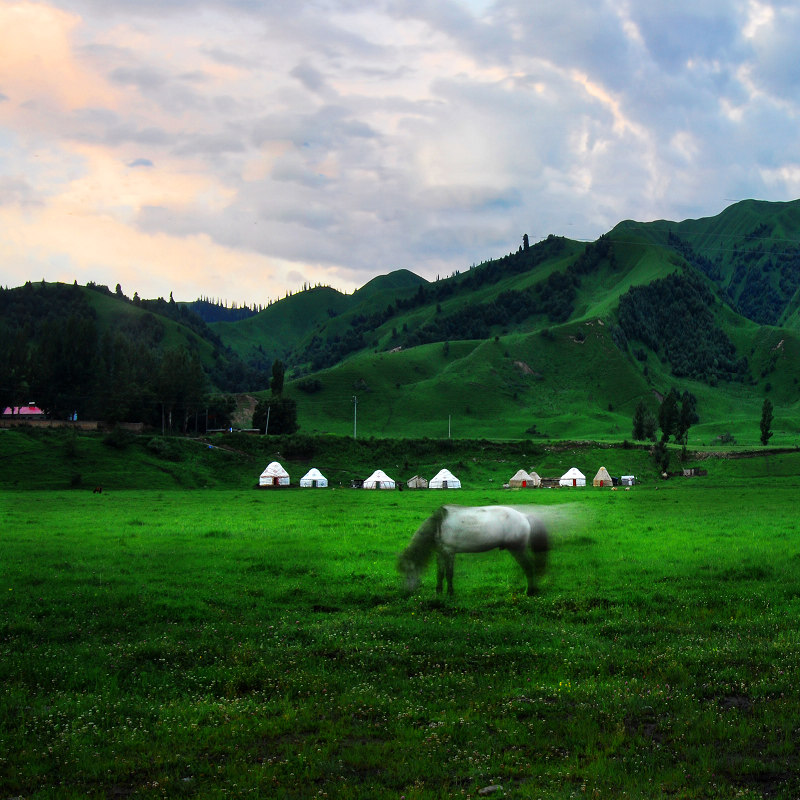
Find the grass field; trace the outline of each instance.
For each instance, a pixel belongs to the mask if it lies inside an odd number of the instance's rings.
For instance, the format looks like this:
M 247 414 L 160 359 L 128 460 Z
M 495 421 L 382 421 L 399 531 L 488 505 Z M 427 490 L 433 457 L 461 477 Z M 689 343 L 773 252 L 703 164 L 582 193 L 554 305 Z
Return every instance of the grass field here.
M 6 488 L 19 489 L 49 488 L 54 489 L 103 487 L 107 489 L 248 489 L 256 485 L 263 469 L 274 459 L 286 466 L 294 484 L 313 466 L 321 470 L 334 486 L 349 486 L 352 479 L 365 479 L 378 467 L 398 481 L 406 481 L 418 474 L 431 479 L 443 466 L 451 469 L 468 489 L 504 485 L 520 468 L 536 470 L 541 476 L 559 476 L 576 465 L 591 479 L 602 464 L 614 475 L 633 474 L 646 483 L 657 479 L 657 467 L 646 447 L 604 447 L 593 443 L 436 440 L 353 439 L 344 437 L 269 437 L 244 434 L 214 435 L 195 439 L 146 435 L 134 437 L 122 447 L 109 446 L 107 434 L 77 434 L 64 430 L 0 430 L 0 463 Z M 800 450 L 790 460 L 793 471 L 800 474 Z M 674 451 L 672 460 L 676 469 L 680 466 L 678 451 Z M 755 461 L 776 460 L 775 454 Z
M 4 492 L 0 501 L 0 798 L 149 797 L 422 798 L 477 797 L 481 788 L 501 784 L 494 797 L 797 797 L 800 696 L 800 562 L 794 506 L 799 481 L 784 477 L 773 483 L 683 481 L 613 493 L 598 489 L 570 490 L 371 493 L 351 490 L 207 491 Z M 429 573 L 416 596 L 402 595 L 394 561 L 419 522 L 443 501 L 477 504 L 525 502 L 567 504 L 578 524 L 559 531 L 541 594 L 527 599 L 523 575 L 506 553 L 458 557 L 455 600 L 437 600 Z

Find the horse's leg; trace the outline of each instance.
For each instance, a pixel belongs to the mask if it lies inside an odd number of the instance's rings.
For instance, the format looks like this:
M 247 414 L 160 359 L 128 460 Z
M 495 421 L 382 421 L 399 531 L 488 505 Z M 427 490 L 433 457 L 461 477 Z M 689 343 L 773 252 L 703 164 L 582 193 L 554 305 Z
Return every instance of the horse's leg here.
M 452 597 L 454 593 L 453 586 L 454 558 L 454 554 L 450 553 L 446 557 L 446 576 L 448 587 L 447 594 Z
M 530 542 L 530 547 L 533 553 L 534 567 L 535 573 L 537 577 L 543 576 L 546 570 L 548 555 L 550 547 L 550 540 L 549 535 L 546 529 L 542 524 L 532 529 L 532 534 Z
M 541 577 L 545 574 L 548 557 L 548 549 L 542 550 L 534 551 L 533 559 L 534 565 L 534 570 L 537 577 Z
M 437 552 L 437 579 L 436 590 L 437 594 L 441 594 L 443 590 L 443 583 L 446 569 L 445 564 L 445 557 L 441 552 Z
M 536 594 L 537 590 L 535 583 L 535 574 L 534 563 L 525 549 L 515 550 L 509 549 L 510 553 L 521 567 L 527 579 L 527 595 L 530 596 Z

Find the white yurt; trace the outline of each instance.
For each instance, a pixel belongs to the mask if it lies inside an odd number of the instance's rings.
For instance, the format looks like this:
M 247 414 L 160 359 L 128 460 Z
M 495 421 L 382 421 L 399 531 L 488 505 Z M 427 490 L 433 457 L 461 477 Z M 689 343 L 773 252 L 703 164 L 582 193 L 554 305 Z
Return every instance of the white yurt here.
M 559 486 L 585 487 L 586 483 L 585 477 L 578 469 L 573 467 L 560 477 Z
M 396 485 L 394 480 L 392 479 L 381 470 L 376 470 L 372 475 L 363 482 L 363 489 L 395 489 Z
M 524 469 L 519 469 L 509 481 L 509 486 L 512 488 L 526 488 L 530 485 L 531 477 Z
M 453 475 L 448 469 L 442 469 L 429 481 L 429 489 L 462 489 L 460 480 Z
M 593 480 L 593 486 L 606 487 L 613 487 L 613 480 L 605 467 L 601 466 Z
M 328 480 L 318 469 L 313 468 L 301 478 L 299 483 L 300 487 L 324 488 L 328 486 Z
M 271 462 L 262 473 L 259 480 L 259 486 L 287 486 L 291 483 L 289 475 L 283 467 L 277 462 Z
M 530 481 L 528 484 L 528 488 L 537 488 L 541 486 L 541 478 L 536 471 L 531 470 L 529 473 Z

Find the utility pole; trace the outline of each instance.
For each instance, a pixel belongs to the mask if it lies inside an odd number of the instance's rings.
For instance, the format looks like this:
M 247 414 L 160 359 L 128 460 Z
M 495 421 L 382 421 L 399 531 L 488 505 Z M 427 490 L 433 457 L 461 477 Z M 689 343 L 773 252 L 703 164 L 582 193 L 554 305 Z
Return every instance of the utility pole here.
M 357 396 L 353 396 L 354 412 L 354 424 L 353 435 L 354 441 L 357 437 Z
M 451 415 L 448 415 L 448 439 L 452 438 L 451 437 Z
M 268 406 L 268 410 L 265 429 L 265 437 L 268 433 L 269 419 L 270 414 L 271 406 Z

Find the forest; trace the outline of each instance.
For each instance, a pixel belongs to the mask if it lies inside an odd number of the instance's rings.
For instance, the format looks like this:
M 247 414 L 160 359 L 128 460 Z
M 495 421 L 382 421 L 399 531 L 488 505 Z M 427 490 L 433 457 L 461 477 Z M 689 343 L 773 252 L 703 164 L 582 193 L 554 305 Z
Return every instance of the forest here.
M 747 359 L 738 357 L 735 347 L 725 332 L 716 324 L 712 310 L 716 302 L 713 293 L 695 273 L 673 274 L 644 286 L 633 287 L 620 298 L 618 313 L 619 328 L 628 342 L 640 342 L 668 361 L 675 376 L 681 378 L 691 378 L 715 385 L 718 380 L 744 380 L 750 375 Z
M 118 291 L 114 296 L 142 309 L 111 329 L 101 330 L 97 313 L 84 290 L 76 285 L 28 283 L 18 289 L 0 289 L 0 402 L 3 407 L 23 404 L 33 400 L 52 418 L 100 419 L 110 423 L 133 421 L 185 431 L 192 417 L 201 413 L 203 425 L 209 413 L 209 426 L 223 427 L 233 406 L 224 394 L 248 390 L 268 383 L 267 377 L 249 367 L 224 346 L 197 315 L 173 301 L 128 299 Z M 184 340 L 169 344 L 167 326 L 170 319 L 191 331 Z M 206 368 L 199 354 L 203 339 L 214 345 L 213 364 Z M 111 295 L 107 287 L 89 286 L 94 291 Z
M 689 263 L 712 279 L 724 292 L 732 307 L 744 316 L 762 325 L 777 325 L 791 303 L 800 285 L 800 248 L 795 243 L 782 240 L 773 241 L 769 237 L 772 232 L 771 226 L 761 223 L 750 231 L 741 242 L 734 243 L 729 252 L 719 252 L 715 260 L 699 254 L 683 239 L 670 231 L 668 244 L 682 255 Z M 729 262 L 730 278 L 726 280 L 723 261 Z

